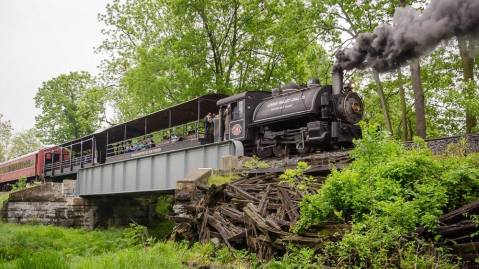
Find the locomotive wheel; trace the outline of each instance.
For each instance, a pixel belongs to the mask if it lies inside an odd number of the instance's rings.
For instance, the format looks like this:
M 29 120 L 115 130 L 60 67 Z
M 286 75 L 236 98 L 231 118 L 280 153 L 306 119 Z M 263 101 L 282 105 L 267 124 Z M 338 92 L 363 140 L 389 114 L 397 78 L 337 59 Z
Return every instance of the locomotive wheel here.
M 309 144 L 304 144 L 304 147 L 300 149 L 296 147 L 297 152 L 302 155 L 307 154 L 311 152 L 312 152 L 312 148 L 314 148 Z
M 257 148 L 256 153 L 258 157 L 262 159 L 271 157 L 273 154 L 273 150 L 270 146 L 270 148 L 262 148 L 264 149 Z
M 289 155 L 289 147 L 285 145 L 283 145 L 279 143 L 277 143 L 273 148 L 273 152 L 274 156 L 281 158 Z

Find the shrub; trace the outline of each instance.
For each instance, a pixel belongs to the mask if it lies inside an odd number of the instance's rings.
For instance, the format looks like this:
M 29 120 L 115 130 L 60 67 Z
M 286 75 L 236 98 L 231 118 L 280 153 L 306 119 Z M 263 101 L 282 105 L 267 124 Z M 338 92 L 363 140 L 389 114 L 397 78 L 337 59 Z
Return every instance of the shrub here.
M 313 176 L 304 175 L 306 174 L 304 173 L 312 167 L 308 165 L 308 163 L 302 161 L 298 161 L 296 169 L 286 169 L 283 174 L 280 175 L 279 179 L 282 181 L 286 182 L 290 185 L 293 186 L 297 186 L 299 189 L 304 191 L 310 188 L 311 188 L 313 183 L 317 181 L 316 180 Z
M 147 227 L 134 223 L 130 223 L 128 228 L 124 229 L 123 233 L 123 237 L 129 246 L 147 246 L 152 245 L 155 241 L 155 239 L 149 235 Z
M 243 163 L 243 168 L 250 169 L 265 169 L 270 167 L 270 165 L 264 161 L 261 160 L 258 156 L 254 155 L 249 159 L 247 161 Z
M 12 186 L 12 191 L 18 191 L 26 188 L 27 186 L 27 181 L 26 177 L 20 177 L 17 182 L 15 182 Z
M 392 263 L 397 263 L 393 257 L 410 243 L 416 227 L 422 226 L 434 234 L 439 216 L 479 197 L 479 156 L 433 156 L 421 140 L 416 140 L 416 145 L 412 150 L 407 150 L 375 128 L 365 128 L 362 140 L 356 142 L 356 147 L 352 153 L 354 160 L 351 166 L 341 171 L 333 171 L 317 194 L 306 196 L 300 204 L 301 215 L 293 230 L 299 233 L 310 227 L 333 221 L 352 224 L 351 231 L 345 234 L 342 240 L 331 247 L 335 262 L 342 259 L 348 266 L 371 267 L 393 267 Z
M 208 185 L 212 186 L 213 185 L 219 186 L 230 182 L 239 178 L 239 175 L 231 173 L 230 173 L 223 175 L 222 175 L 215 173 L 208 178 Z

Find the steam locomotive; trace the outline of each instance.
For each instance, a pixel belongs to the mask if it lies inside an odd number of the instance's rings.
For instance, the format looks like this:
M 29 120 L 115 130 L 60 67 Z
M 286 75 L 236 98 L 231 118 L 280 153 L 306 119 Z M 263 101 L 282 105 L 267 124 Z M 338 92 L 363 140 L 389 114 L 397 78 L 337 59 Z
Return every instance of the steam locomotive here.
M 353 139 L 361 137 L 361 129 L 357 124 L 363 117 L 364 105 L 359 95 L 347 87 L 343 87 L 343 71 L 334 71 L 333 76 L 333 85 L 320 85 L 319 80 L 310 80 L 306 86 L 301 87 L 295 84 L 289 84 L 274 90 L 270 93 L 264 92 L 245 92 L 222 99 L 217 102 L 220 117 L 215 124 L 215 141 L 220 141 L 232 139 L 242 141 L 247 155 L 255 154 L 262 158 L 273 156 L 282 157 L 293 153 L 306 154 L 317 149 L 326 150 L 342 147 L 351 147 Z
M 333 74 L 333 85 L 320 85 L 319 80 L 310 80 L 307 85 L 301 87 L 295 84 L 288 84 L 271 92 L 251 91 L 229 96 L 218 94 L 207 94 L 194 99 L 127 122 L 106 128 L 89 135 L 58 145 L 45 148 L 33 153 L 0 164 L 0 188 L 22 178 L 50 178 L 75 177 L 77 172 L 81 169 L 110 162 L 115 162 L 144 156 L 196 147 L 206 143 L 234 140 L 242 142 L 245 155 L 257 155 L 262 158 L 273 156 L 282 157 L 291 154 L 306 154 L 317 149 L 324 150 L 352 146 L 353 139 L 361 137 L 361 130 L 357 124 L 363 117 L 364 106 L 360 97 L 349 88 L 343 86 L 343 73 L 336 70 Z M 202 133 L 202 119 L 216 110 L 219 116 L 215 118 L 213 128 L 208 128 L 208 132 Z

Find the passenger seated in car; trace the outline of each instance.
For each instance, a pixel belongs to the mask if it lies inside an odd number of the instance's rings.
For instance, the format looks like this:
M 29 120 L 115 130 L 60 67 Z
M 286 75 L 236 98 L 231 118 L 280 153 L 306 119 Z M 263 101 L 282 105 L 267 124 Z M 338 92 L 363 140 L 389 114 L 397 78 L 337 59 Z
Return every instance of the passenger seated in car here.
M 177 136 L 176 134 L 171 137 L 171 142 L 174 143 L 184 140 L 183 139 L 181 136 Z
M 148 149 L 149 148 L 154 148 L 155 146 L 155 144 L 152 138 L 150 138 L 152 137 L 148 138 L 146 144 Z
M 134 146 L 129 140 L 127 143 L 127 150 L 126 152 L 128 153 L 135 152 L 137 148 L 135 144 Z
M 146 148 L 146 143 L 144 141 L 140 141 L 137 145 L 136 151 L 137 150 L 138 151 L 140 151 Z

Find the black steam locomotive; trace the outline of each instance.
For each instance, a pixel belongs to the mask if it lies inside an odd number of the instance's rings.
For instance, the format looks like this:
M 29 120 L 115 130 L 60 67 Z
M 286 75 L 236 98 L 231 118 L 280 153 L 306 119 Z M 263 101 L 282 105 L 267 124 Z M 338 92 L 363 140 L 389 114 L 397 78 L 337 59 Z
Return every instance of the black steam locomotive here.
M 215 125 L 215 141 L 228 140 L 232 139 L 242 141 L 247 155 L 255 154 L 262 158 L 274 155 L 278 157 L 296 153 L 303 154 L 311 152 L 317 149 L 326 150 L 342 147 L 351 147 L 353 139 L 361 137 L 361 130 L 357 124 L 363 117 L 364 106 L 360 96 L 347 87 L 343 87 L 343 72 L 334 72 L 333 77 L 333 85 L 322 85 L 316 80 L 309 81 L 307 86 L 301 87 L 295 84 L 289 84 L 279 89 L 274 89 L 271 93 L 263 92 L 245 92 L 219 100 L 217 104 L 220 116 Z

